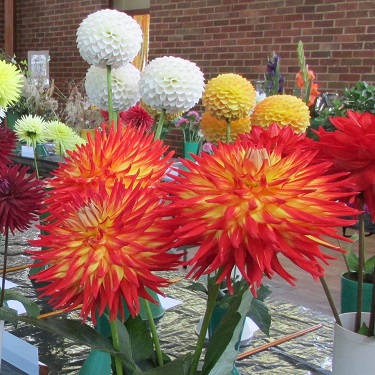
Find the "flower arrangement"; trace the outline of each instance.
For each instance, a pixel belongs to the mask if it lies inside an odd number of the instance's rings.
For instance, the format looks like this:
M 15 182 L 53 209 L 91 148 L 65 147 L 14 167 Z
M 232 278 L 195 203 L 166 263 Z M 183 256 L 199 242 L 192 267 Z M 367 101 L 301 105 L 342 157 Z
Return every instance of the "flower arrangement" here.
M 175 126 L 182 131 L 183 137 L 184 142 L 199 142 L 202 140 L 203 136 L 201 132 L 200 127 L 201 118 L 198 112 L 194 111 L 189 111 L 181 117 L 175 121 Z
M 22 315 L 19 320 L 53 332 L 63 333 L 69 338 L 102 352 L 107 364 L 104 374 L 159 374 L 194 375 L 211 373 L 226 375 L 231 372 L 237 355 L 239 334 L 254 297 L 261 293 L 263 277 L 271 278 L 276 273 L 293 285 L 296 278 L 281 265 L 280 257 L 285 257 L 317 279 L 324 276 L 324 264 L 331 258 L 320 249 L 321 245 L 340 252 L 339 247 L 329 243 L 328 238 L 347 240 L 337 232 L 337 227 L 355 224 L 348 217 L 358 214 L 358 210 L 341 201 L 356 194 L 347 190 L 348 184 L 341 173 L 328 173 L 332 162 L 316 159 L 317 147 L 298 127 L 294 128 L 281 121 L 286 115 L 281 105 L 271 106 L 275 122 L 263 128 L 253 124 L 250 132 L 231 138 L 232 123 L 248 117 L 255 104 L 255 90 L 245 78 L 233 74 L 216 76 L 205 87 L 203 74 L 195 64 L 179 58 L 165 57 L 154 60 L 141 73 L 139 88 L 143 103 L 160 114 L 154 134 L 132 126 L 124 127 L 115 115 L 114 102 L 129 99 L 113 96 L 112 71 L 128 63 L 127 47 L 133 55 L 134 41 L 117 36 L 118 25 L 107 20 L 120 18 L 117 11 L 105 10 L 88 17 L 82 24 L 77 39 L 82 56 L 92 63 L 105 66 L 107 82 L 108 125 L 96 130 L 95 138 L 67 153 L 68 157 L 47 181 L 48 190 L 43 210 L 50 213 L 39 227 L 42 231 L 38 239 L 30 243 L 38 249 L 28 251 L 44 269 L 33 276 L 34 281 L 46 283 L 40 290 L 52 306 L 66 312 L 79 307 L 82 322 L 65 319 L 42 320 Z M 170 271 L 182 264 L 181 254 L 170 253 L 170 249 L 186 245 L 197 245 L 197 252 L 187 264 L 192 267 L 187 277 L 197 280 L 204 275 L 208 275 L 206 310 L 194 350 L 190 353 L 172 360 L 163 352 L 149 304 L 156 302 L 150 291 L 161 293 L 172 282 L 155 271 Z M 225 141 L 212 145 L 210 153 L 194 156 L 194 160 L 180 160 L 184 168 L 170 174 L 172 154 L 160 139 L 165 117 L 187 111 L 194 107 L 202 96 L 206 113 L 225 122 Z M 205 338 L 215 306 L 222 305 L 219 296 L 222 283 L 228 290 L 229 309 L 209 340 L 203 357 Z M 110 338 L 95 326 L 100 318 L 109 324 Z M 147 323 L 138 316 L 142 304 L 147 312 Z M 235 269 L 240 273 L 240 280 L 234 280 L 232 276 Z M 113 43 L 115 36 L 124 43 Z M 95 328 L 84 323 L 90 319 Z M 168 174 L 169 181 L 162 180 Z

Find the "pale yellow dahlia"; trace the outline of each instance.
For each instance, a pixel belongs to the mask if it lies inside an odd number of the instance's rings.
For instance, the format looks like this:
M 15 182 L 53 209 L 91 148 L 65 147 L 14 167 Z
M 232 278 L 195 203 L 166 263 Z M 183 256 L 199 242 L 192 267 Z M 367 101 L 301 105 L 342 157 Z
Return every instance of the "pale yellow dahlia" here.
M 13 104 L 19 99 L 21 91 L 23 79 L 23 76 L 20 72 L 15 65 L 7 63 L 3 60 L 0 60 L 0 108 L 4 109 Z
M 213 116 L 221 120 L 223 119 L 231 121 L 247 117 L 255 104 L 256 98 L 256 93 L 252 84 L 246 79 L 239 75 L 231 73 L 226 74 L 221 74 L 209 81 L 206 86 L 202 99 L 206 112 L 210 112 Z
M 266 98 L 257 104 L 251 116 L 251 121 L 253 125 L 258 125 L 266 128 L 270 125 L 274 123 L 278 124 L 280 126 L 289 126 L 297 133 L 304 133 L 310 124 L 310 114 L 309 109 L 305 103 L 301 99 L 291 95 L 274 95 Z
M 151 108 L 150 106 L 146 104 L 141 100 L 140 103 L 141 107 L 145 109 L 152 117 L 157 118 L 160 116 L 161 112 L 161 111 Z M 166 113 L 165 116 L 165 121 L 170 121 L 182 116 L 184 112 L 181 112 L 179 113 L 174 114 L 170 113 Z
M 29 146 L 35 147 L 37 143 L 43 143 L 46 141 L 46 137 L 45 130 L 46 124 L 45 120 L 41 117 L 36 115 L 25 115 L 15 122 L 15 132 L 18 138 L 21 142 L 25 142 Z
M 74 150 L 79 145 L 85 143 L 85 140 L 78 136 L 74 131 L 74 130 L 65 124 L 59 121 L 52 121 L 47 124 L 45 130 L 45 135 L 46 139 L 51 140 L 56 144 L 56 149 L 59 154 L 65 155 L 67 150 Z
M 126 13 L 111 9 L 104 9 L 91 14 L 82 21 L 77 31 L 77 47 L 83 59 L 92 65 L 104 68 L 106 65 L 110 65 L 114 68 L 117 68 L 132 61 L 140 50 L 142 42 L 142 31 L 138 22 L 128 15 Z
M 201 129 L 205 139 L 209 142 L 216 144 L 220 141 L 226 143 L 226 134 L 227 124 L 225 120 L 220 120 L 211 115 L 209 112 L 203 114 L 201 121 Z M 250 118 L 248 115 L 247 117 L 238 119 L 230 122 L 230 143 L 234 141 L 237 138 L 238 134 L 243 134 L 251 130 L 251 126 Z

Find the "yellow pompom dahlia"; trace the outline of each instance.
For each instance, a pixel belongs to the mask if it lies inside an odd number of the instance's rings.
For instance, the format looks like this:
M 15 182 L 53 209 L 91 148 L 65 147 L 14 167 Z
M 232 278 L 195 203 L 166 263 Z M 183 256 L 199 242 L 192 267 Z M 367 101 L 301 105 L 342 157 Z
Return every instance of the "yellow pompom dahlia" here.
M 201 130 L 203 134 L 205 139 L 209 142 L 216 144 L 220 141 L 224 143 L 226 142 L 226 132 L 227 124 L 225 120 L 220 120 L 211 115 L 208 111 L 202 115 L 201 124 Z M 238 119 L 230 122 L 230 142 L 234 142 L 238 135 L 239 134 L 243 134 L 251 130 L 250 116 L 246 116 L 248 117 Z
M 22 86 L 23 76 L 20 72 L 15 65 L 7 63 L 3 60 L 0 60 L 0 108 L 6 108 L 10 105 L 15 103 L 19 98 L 21 91 Z
M 222 119 L 231 121 L 247 117 L 255 104 L 256 98 L 256 93 L 254 87 L 248 80 L 237 74 L 229 73 L 219 75 L 208 82 L 203 93 L 202 102 L 205 107 L 205 111 L 209 113 L 220 120 Z
M 252 114 L 251 115 L 251 123 L 254 125 L 258 125 L 263 127 L 267 127 L 272 124 L 275 123 L 281 126 L 289 126 L 297 133 L 304 133 L 310 124 L 310 116 L 309 109 L 305 103 L 301 99 L 291 95 L 274 95 L 266 98 L 256 105 Z

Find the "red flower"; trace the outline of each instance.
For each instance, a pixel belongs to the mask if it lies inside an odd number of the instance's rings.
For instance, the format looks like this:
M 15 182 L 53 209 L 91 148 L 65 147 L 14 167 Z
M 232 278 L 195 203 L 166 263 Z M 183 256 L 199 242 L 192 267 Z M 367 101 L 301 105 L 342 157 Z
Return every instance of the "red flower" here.
M 116 131 L 112 126 L 109 132 L 96 130 L 95 140 L 90 139 L 85 145 L 79 146 L 76 151 L 68 152 L 69 156 L 54 173 L 55 177 L 47 180 L 50 190 L 46 202 L 49 209 L 61 209 L 61 203 L 69 199 L 70 195 L 76 193 L 86 197 L 88 187 L 93 188 L 103 182 L 109 191 L 117 180 L 121 179 L 126 187 L 135 179 L 144 187 L 154 186 L 167 172 L 173 152 L 165 153 L 168 148 L 160 141 L 153 141 L 153 134 L 146 134 L 143 130 L 130 127 L 122 129 L 120 125 Z
M 196 159 L 197 163 L 185 160 L 180 160 L 187 170 L 181 170 L 180 176 L 172 176 L 177 183 L 166 183 L 161 187 L 170 195 L 171 204 L 166 207 L 173 220 L 180 223 L 180 228 L 176 231 L 179 238 L 177 245 L 198 244 L 200 248 L 190 262 L 192 269 L 189 274 L 196 278 L 223 268 L 219 283 L 225 278 L 230 289 L 230 279 L 233 268 L 237 266 L 242 275 L 249 283 L 254 294 L 260 285 L 263 274 L 270 278 L 276 272 L 292 284 L 295 278 L 285 270 L 279 261 L 279 257 L 284 256 L 315 277 L 323 276 L 324 270 L 319 261 L 327 262 L 331 257 L 321 252 L 320 245 L 336 250 L 340 248 L 327 242 L 326 237 L 342 238 L 337 232 L 337 228 L 350 223 L 341 218 L 358 212 L 337 201 L 343 194 L 340 189 L 346 184 L 335 175 L 325 175 L 330 163 L 311 164 L 316 152 L 296 147 L 292 153 L 290 148 L 284 156 L 283 147 L 283 137 L 257 146 L 243 137 L 232 144 L 220 144 L 214 151 L 214 155 L 204 154 Z
M 112 190 L 108 192 L 103 181 L 96 189 L 88 188 L 87 199 L 77 194 L 73 194 L 69 202 L 62 201 L 64 216 L 52 210 L 41 229 L 47 233 L 38 240 L 32 241 L 33 246 L 48 248 L 33 253 L 39 265 L 48 265 L 47 269 L 32 277 L 39 282 L 45 282 L 49 284 L 42 288 L 42 296 L 49 296 L 51 304 L 56 308 L 62 308 L 68 311 L 82 304 L 81 315 L 85 320 L 90 314 L 95 325 L 97 315 L 102 315 L 107 306 L 110 312 L 110 321 L 115 320 L 120 312 L 124 320 L 123 300 L 134 317 L 139 311 L 139 297 L 154 301 L 145 288 L 161 293 L 160 288 L 169 284 L 165 278 L 153 274 L 152 271 L 171 270 L 177 265 L 180 255 L 166 253 L 173 243 L 173 231 L 177 228 L 165 220 L 159 210 L 162 203 L 157 195 L 149 188 L 142 188 L 135 178 L 127 189 L 121 181 L 115 181 Z
M 128 125 L 132 125 L 138 127 L 143 127 L 146 131 L 150 131 L 153 125 L 154 121 L 153 117 L 143 108 L 139 105 L 136 105 L 126 111 L 124 111 L 120 113 L 120 117 L 124 124 Z
M 15 230 L 23 231 L 29 228 L 32 223 L 38 218 L 39 212 L 44 195 L 44 189 L 41 181 L 36 178 L 35 173 L 28 174 L 28 167 L 22 167 L 19 165 L 10 166 L 0 165 L 0 233 L 5 234 L 8 228 L 13 234 Z
M 15 147 L 16 137 L 14 132 L 8 128 L 4 127 L 5 126 L 0 126 L 0 165 L 2 164 L 6 164 L 11 162 L 8 157 L 12 152 Z
M 319 157 L 323 160 L 331 161 L 333 164 L 333 171 L 338 172 L 350 172 L 350 175 L 346 178 L 348 185 L 351 184 L 354 192 L 364 192 L 364 201 L 367 205 L 370 211 L 374 223 L 375 221 L 375 115 L 370 113 L 363 114 L 350 111 L 347 111 L 347 117 L 333 117 L 331 120 L 336 129 L 334 132 L 327 132 L 321 126 L 316 134 L 319 136 Z
M 312 82 L 310 92 L 309 101 L 307 105 L 310 106 L 315 102 L 316 97 L 320 95 L 320 93 L 318 90 L 318 84 Z M 305 89 L 304 84 L 303 76 L 301 71 L 299 71 L 296 75 L 296 82 L 297 86 L 301 89 Z M 316 78 L 312 70 L 308 70 L 307 75 L 307 80 L 313 82 Z

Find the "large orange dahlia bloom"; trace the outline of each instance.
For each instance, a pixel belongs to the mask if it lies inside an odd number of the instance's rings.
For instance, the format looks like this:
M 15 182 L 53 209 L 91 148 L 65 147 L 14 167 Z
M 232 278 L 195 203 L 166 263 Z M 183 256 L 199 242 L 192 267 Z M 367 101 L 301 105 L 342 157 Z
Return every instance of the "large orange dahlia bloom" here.
M 331 257 L 323 253 L 319 246 L 324 245 L 329 248 L 339 250 L 339 248 L 329 243 L 324 237 L 342 238 L 335 227 L 348 226 L 348 221 L 341 218 L 356 212 L 338 200 L 343 194 L 340 190 L 345 184 L 338 175 L 325 175 L 330 163 L 311 164 L 316 152 L 298 148 L 284 156 L 283 151 L 283 140 L 281 135 L 276 145 L 265 144 L 259 147 L 244 138 L 232 144 L 221 144 L 217 147 L 213 147 L 214 155 L 204 154 L 200 157 L 196 157 L 197 163 L 181 160 L 187 170 L 182 170 L 179 176 L 173 177 L 178 184 L 168 183 L 162 186 L 170 195 L 172 203 L 166 207 L 182 227 L 177 230 L 180 245 L 193 243 L 199 245 L 197 253 L 189 262 L 192 268 L 189 274 L 196 278 L 222 269 L 218 282 L 225 280 L 230 288 L 231 271 L 236 265 L 255 293 L 261 282 L 263 275 L 270 277 L 276 272 L 292 284 L 295 278 L 283 268 L 279 260 L 280 255 L 288 258 L 294 263 L 317 278 L 325 273 L 320 261 L 326 263 Z
M 281 126 L 289 126 L 297 133 L 304 133 L 310 124 L 310 116 L 309 109 L 305 103 L 301 99 L 291 95 L 274 95 L 268 97 L 261 101 L 256 105 L 252 114 L 251 115 L 251 121 L 252 125 L 258 125 L 263 127 L 267 127 L 272 124 L 276 123 Z
M 201 124 L 201 129 L 205 139 L 209 142 L 217 144 L 219 141 L 226 142 L 226 136 L 227 124 L 225 120 L 219 120 L 208 112 L 207 112 L 202 115 Z M 246 116 L 245 118 L 241 118 L 237 120 L 231 121 L 230 126 L 230 142 L 233 142 L 237 138 L 238 134 L 242 134 L 250 131 L 251 126 L 250 123 L 250 117 Z
M 95 189 L 88 188 L 88 199 L 84 199 L 80 194 L 73 194 L 69 202 L 62 201 L 64 216 L 53 210 L 40 228 L 44 231 L 38 240 L 32 241 L 33 246 L 43 247 L 43 250 L 34 252 L 33 258 L 42 266 L 49 267 L 32 277 L 39 282 L 48 282 L 42 289 L 42 296 L 50 296 L 50 304 L 57 308 L 71 310 L 82 304 L 81 315 L 85 320 L 90 314 L 94 324 L 97 315 L 101 316 L 108 307 L 111 321 L 116 319 L 119 313 L 124 320 L 124 301 L 133 317 L 139 312 L 139 297 L 154 301 L 145 288 L 161 293 L 160 288 L 168 285 L 168 281 L 161 277 L 154 275 L 152 271 L 173 269 L 178 263 L 179 255 L 166 253 L 172 242 L 174 225 L 165 221 L 159 211 L 161 202 L 157 195 L 151 193 L 149 188 L 142 188 L 135 177 L 129 187 L 125 189 L 123 181 L 116 181 L 111 191 L 102 183 Z
M 55 177 L 47 180 L 50 189 L 46 202 L 48 209 L 54 209 L 60 207 L 60 202 L 67 200 L 72 193 L 77 193 L 87 197 L 88 186 L 92 188 L 104 182 L 107 189 L 111 189 L 117 179 L 121 179 L 126 187 L 135 179 L 140 182 L 142 187 L 151 186 L 160 181 L 168 169 L 173 152 L 166 154 L 167 148 L 161 141 L 153 141 L 153 134 L 148 134 L 143 130 L 132 127 L 123 128 L 119 126 L 117 130 L 111 126 L 108 135 L 105 129 L 101 132 L 97 129 L 95 139 L 90 139 L 85 145 L 79 146 L 76 151 L 68 152 L 69 157 L 59 167 L 54 173 Z
M 319 158 L 333 163 L 333 170 L 340 172 L 350 172 L 349 176 L 346 178 L 348 186 L 352 185 L 352 190 L 358 192 L 363 192 L 364 200 L 370 211 L 374 223 L 375 221 L 375 115 L 370 113 L 358 113 L 351 111 L 347 111 L 347 117 L 334 117 L 330 119 L 336 129 L 334 132 L 327 132 L 322 126 L 316 133 L 318 136 Z

